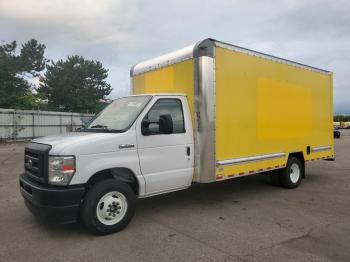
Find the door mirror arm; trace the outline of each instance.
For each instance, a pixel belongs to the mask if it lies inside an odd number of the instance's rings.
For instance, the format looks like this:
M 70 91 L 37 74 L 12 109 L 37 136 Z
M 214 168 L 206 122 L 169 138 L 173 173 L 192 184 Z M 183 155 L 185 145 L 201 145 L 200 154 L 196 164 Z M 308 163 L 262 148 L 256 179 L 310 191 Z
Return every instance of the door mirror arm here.
M 155 121 L 151 122 L 149 119 L 145 118 L 141 123 L 141 131 L 142 135 L 147 136 L 155 134 L 172 134 L 173 132 L 173 122 L 172 118 L 170 114 L 163 114 L 165 115 L 160 115 L 159 120 L 160 121 L 154 122 Z M 149 126 L 152 124 L 157 124 L 159 127 L 158 132 L 152 132 Z
M 170 114 L 162 114 L 164 115 L 160 115 L 159 120 L 159 133 L 162 134 L 172 134 L 173 132 L 173 122 L 172 118 Z
M 147 119 L 143 119 L 143 121 L 141 123 L 141 131 L 142 135 L 146 136 L 151 135 L 151 130 L 150 132 L 149 125 L 152 123 Z

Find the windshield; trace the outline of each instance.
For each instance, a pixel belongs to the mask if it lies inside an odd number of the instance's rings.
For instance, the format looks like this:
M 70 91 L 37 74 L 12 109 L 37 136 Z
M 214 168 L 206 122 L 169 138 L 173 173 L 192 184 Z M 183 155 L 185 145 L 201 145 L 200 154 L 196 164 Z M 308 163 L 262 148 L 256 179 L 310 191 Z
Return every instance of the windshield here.
M 86 128 L 90 130 L 99 129 L 111 131 L 124 131 L 130 127 L 147 104 L 150 100 L 152 96 L 132 96 L 118 99 L 113 102 L 109 105 L 99 114 L 90 122 Z

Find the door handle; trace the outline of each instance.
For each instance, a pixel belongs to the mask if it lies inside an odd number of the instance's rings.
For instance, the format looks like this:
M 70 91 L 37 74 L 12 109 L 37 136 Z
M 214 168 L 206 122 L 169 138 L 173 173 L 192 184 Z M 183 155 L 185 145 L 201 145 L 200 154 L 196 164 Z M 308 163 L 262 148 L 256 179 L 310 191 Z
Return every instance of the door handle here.
M 120 149 L 132 148 L 136 145 L 132 144 L 120 144 L 119 146 L 119 150 Z
M 190 156 L 190 146 L 187 146 L 186 149 L 187 156 Z

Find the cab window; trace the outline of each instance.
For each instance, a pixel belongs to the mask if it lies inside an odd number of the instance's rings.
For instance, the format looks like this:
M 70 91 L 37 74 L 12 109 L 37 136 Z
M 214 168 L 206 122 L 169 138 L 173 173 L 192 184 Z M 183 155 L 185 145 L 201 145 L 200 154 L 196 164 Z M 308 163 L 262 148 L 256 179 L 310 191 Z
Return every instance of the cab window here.
M 148 120 L 150 123 L 148 127 L 151 134 L 156 135 L 154 134 L 159 134 L 159 116 L 168 114 L 171 116 L 173 123 L 173 133 L 177 134 L 178 133 L 185 133 L 184 117 L 182 108 L 182 104 L 179 99 L 175 99 L 161 98 L 154 104 L 144 119 Z

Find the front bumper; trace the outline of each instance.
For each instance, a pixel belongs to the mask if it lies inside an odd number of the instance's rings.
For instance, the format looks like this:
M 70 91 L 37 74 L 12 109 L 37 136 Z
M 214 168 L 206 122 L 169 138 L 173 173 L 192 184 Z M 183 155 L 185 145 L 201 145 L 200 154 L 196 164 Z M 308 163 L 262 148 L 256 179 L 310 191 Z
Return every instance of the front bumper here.
M 58 224 L 71 223 L 77 221 L 81 204 L 85 191 L 85 186 L 72 186 L 62 187 L 46 185 L 41 184 L 30 179 L 24 175 L 21 175 L 19 181 L 21 194 L 24 198 L 26 206 L 34 215 L 51 223 L 60 223 Z

